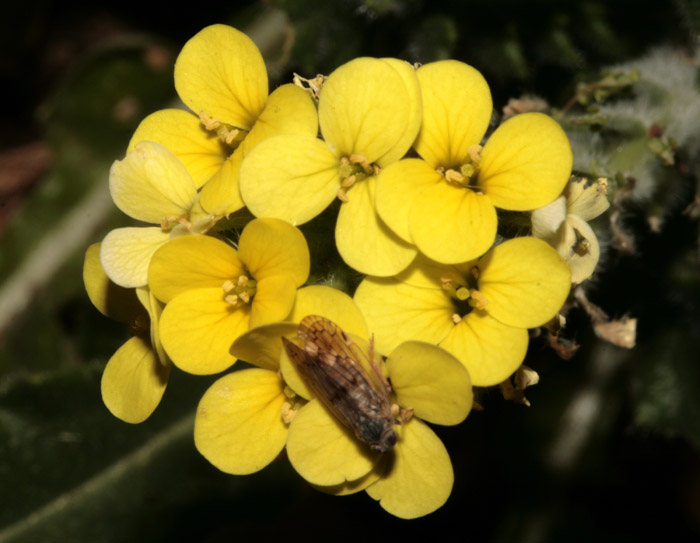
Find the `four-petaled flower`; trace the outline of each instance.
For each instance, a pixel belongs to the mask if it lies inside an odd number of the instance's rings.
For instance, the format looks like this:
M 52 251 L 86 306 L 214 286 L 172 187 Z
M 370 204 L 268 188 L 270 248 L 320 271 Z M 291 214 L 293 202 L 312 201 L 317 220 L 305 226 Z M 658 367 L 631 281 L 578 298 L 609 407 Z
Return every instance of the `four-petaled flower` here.
M 194 374 L 211 374 L 227 369 L 237 360 L 229 351 L 236 338 L 251 327 L 285 319 L 293 307 L 296 291 L 307 279 L 310 264 L 308 247 L 302 233 L 287 222 L 276 219 L 255 219 L 246 226 L 241 234 L 237 250 L 222 240 L 209 236 L 184 236 L 170 241 L 154 253 L 149 270 L 149 285 L 154 295 L 166 305 L 161 316 L 160 327 L 161 340 L 168 355 L 179 368 Z
M 162 306 L 145 286 L 129 290 L 111 281 L 104 271 L 100 262 L 100 243 L 95 243 L 88 248 L 84 259 L 83 278 L 86 290 L 93 305 L 104 315 L 112 319 L 129 325 L 134 335 L 121 346 L 108 361 L 102 376 L 101 387 L 103 401 L 112 414 L 125 422 L 140 423 L 147 419 L 159 404 L 166 389 L 172 364 L 163 349 L 159 337 L 158 324 Z
M 238 183 L 240 166 L 245 155 L 260 142 L 273 135 L 284 134 L 317 135 L 318 119 L 314 104 L 306 92 L 292 84 L 282 85 L 268 96 L 268 81 L 265 63 L 257 47 L 248 36 L 229 26 L 217 24 L 204 28 L 186 43 L 178 57 L 175 66 L 175 86 L 179 96 L 193 113 L 177 109 L 160 110 L 145 118 L 134 133 L 128 149 L 145 140 L 159 142 L 173 152 L 190 172 L 196 185 L 201 191 L 198 203 L 203 212 L 220 217 L 243 208 Z
M 323 139 L 292 135 L 269 138 L 252 150 L 242 164 L 240 184 L 242 198 L 248 208 L 258 217 L 277 217 L 295 224 L 305 223 L 319 214 L 338 196 L 341 200 L 335 234 L 337 248 L 344 261 L 358 271 L 383 276 L 393 275 L 407 266 L 416 254 L 416 249 L 392 233 L 375 213 L 374 194 L 377 171 L 402 157 L 411 146 L 420 126 L 420 93 L 414 69 L 407 63 L 393 59 L 360 58 L 349 62 L 335 70 L 326 80 L 319 98 L 319 121 Z
M 492 103 L 488 85 L 477 70 L 461 62 L 448 60 L 423 65 L 416 72 L 421 88 L 423 108 L 422 123 L 414 148 L 421 158 L 408 158 L 388 166 L 380 172 L 376 182 L 376 208 L 382 220 L 404 241 L 417 246 L 421 253 L 438 262 L 455 264 L 478 258 L 494 244 L 497 226 L 496 207 L 507 210 L 527 211 L 546 205 L 559 196 L 569 177 L 572 166 L 572 152 L 566 135 L 556 122 L 544 114 L 528 113 L 511 118 L 495 130 L 482 149 L 481 142 L 491 119 Z
M 542 325 L 554 317 L 562 306 L 570 290 L 570 271 L 563 259 L 546 243 L 536 238 L 522 237 L 502 242 L 479 259 L 461 265 L 449 266 L 420 258 L 396 278 L 365 278 L 358 287 L 354 299 L 363 312 L 371 329 L 375 331 L 377 348 L 382 352 L 388 352 L 407 340 L 419 340 L 439 345 L 457 357 L 468 369 L 475 386 L 488 386 L 498 384 L 510 376 L 524 360 L 528 343 L 528 329 Z
M 448 454 L 439 438 L 420 419 L 443 425 L 459 424 L 467 415 L 473 402 L 469 374 L 456 359 L 444 350 L 422 342 L 407 342 L 396 348 L 382 364 L 392 382 L 392 401 L 405 409 L 396 408 L 398 441 L 392 450 L 381 454 L 374 452 L 315 398 L 308 385 L 292 364 L 282 346 L 281 336 L 294 337 L 298 323 L 308 314 L 323 314 L 344 328 L 349 338 L 368 356 L 366 324 L 350 297 L 327 287 L 308 287 L 300 290 L 289 322 L 260 326 L 239 337 L 232 351 L 259 367 L 232 373 L 218 380 L 205 394 L 200 403 L 195 424 L 195 442 L 201 453 L 222 470 L 231 473 L 249 473 L 261 469 L 275 458 L 285 445 L 291 464 L 307 480 L 321 490 L 334 494 L 347 494 L 364 490 L 388 511 L 401 518 L 413 518 L 433 512 L 447 500 L 453 484 L 453 473 Z

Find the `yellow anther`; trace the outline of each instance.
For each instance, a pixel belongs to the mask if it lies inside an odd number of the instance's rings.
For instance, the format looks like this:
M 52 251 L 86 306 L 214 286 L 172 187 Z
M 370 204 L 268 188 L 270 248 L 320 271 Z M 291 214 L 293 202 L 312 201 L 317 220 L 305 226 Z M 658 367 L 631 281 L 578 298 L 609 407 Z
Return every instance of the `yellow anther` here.
M 226 295 L 224 297 L 224 301 L 232 305 L 237 305 L 240 303 L 249 303 L 256 292 L 257 284 L 255 280 L 241 274 L 236 280 L 235 283 L 230 280 L 226 280 L 222 285 L 222 289 Z
M 483 148 L 481 145 L 473 145 L 467 148 L 467 152 L 469 156 L 471 163 L 477 168 L 481 160 L 481 152 Z
M 471 290 L 471 297 L 468 303 L 473 307 L 479 310 L 483 310 L 487 306 L 489 302 L 482 293 L 477 290 Z
M 356 182 L 357 178 L 357 176 L 353 174 L 348 177 L 347 177 L 341 181 L 341 186 L 344 190 L 350 187 Z
M 168 217 L 163 217 L 161 221 L 161 228 L 164 230 L 169 230 L 173 228 L 173 223 L 177 223 L 183 225 L 188 232 L 192 228 L 192 223 L 188 220 L 187 215 L 183 215 L 178 217 L 174 216 Z
M 294 418 L 296 414 L 296 410 L 292 408 L 291 404 L 288 402 L 283 402 L 281 409 L 281 415 L 282 421 L 286 424 L 290 424 Z
M 367 160 L 366 156 L 362 153 L 358 153 L 350 156 L 350 162 L 361 166 L 363 170 L 367 173 L 372 173 L 372 169 L 370 165 Z
M 349 202 L 349 199 L 345 191 L 341 188 L 339 188 L 337 192 L 337 198 L 343 202 Z
M 451 317 L 452 321 L 456 324 L 457 324 L 462 321 L 462 317 L 456 313 L 454 313 Z
M 240 135 L 240 130 L 235 128 L 232 129 L 227 127 L 222 127 L 218 132 L 219 138 L 228 145 L 232 145 Z
M 475 266 L 471 268 L 470 272 L 474 279 L 478 280 L 480 277 L 480 269 L 477 267 L 479 266 Z
M 208 131 L 213 131 L 218 129 L 221 124 L 219 120 L 209 116 L 206 112 L 202 110 L 199 114 L 200 121 L 204 127 Z
M 455 170 L 451 169 L 447 169 L 444 174 L 447 181 L 452 183 L 463 184 L 465 179 L 463 175 Z
M 222 288 L 226 294 L 232 291 L 235 287 L 234 283 L 229 280 L 227 280 L 223 283 Z

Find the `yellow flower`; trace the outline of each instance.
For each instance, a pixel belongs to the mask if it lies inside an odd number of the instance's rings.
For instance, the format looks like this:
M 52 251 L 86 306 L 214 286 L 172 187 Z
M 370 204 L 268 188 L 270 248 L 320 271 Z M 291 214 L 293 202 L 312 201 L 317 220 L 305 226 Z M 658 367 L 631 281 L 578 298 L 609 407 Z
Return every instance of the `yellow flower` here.
M 232 372 L 217 380 L 206 392 L 200 402 L 195 419 L 195 446 L 215 466 L 224 472 L 239 475 L 252 473 L 263 468 L 275 459 L 286 445 L 288 423 L 283 422 L 282 409 L 288 399 L 284 392 L 285 385 L 279 373 L 282 348 L 281 336 L 293 336 L 296 332 L 299 312 L 313 310 L 330 318 L 337 319 L 353 333 L 367 334 L 364 319 L 350 297 L 343 293 L 328 287 L 314 286 L 299 289 L 289 321 L 258 326 L 245 333 L 235 341 L 232 350 L 235 356 L 258 367 Z
M 542 239 L 551 245 L 570 266 L 572 274 L 572 282 L 578 284 L 591 277 L 597 265 L 600 255 L 600 247 L 595 233 L 587 223 L 607 210 L 609 203 L 607 197 L 607 181 L 602 178 L 587 186 L 587 179 L 582 179 L 570 182 L 564 194 L 550 204 L 532 212 L 531 219 L 533 236 Z
M 359 271 L 383 276 L 392 275 L 405 268 L 415 256 L 417 250 L 391 232 L 376 214 L 374 206 L 375 172 L 398 159 L 410 148 L 420 126 L 420 93 L 414 70 L 410 65 L 395 59 L 358 58 L 340 67 L 329 76 L 322 89 L 319 101 L 319 119 L 323 140 L 308 136 L 280 135 L 262 142 L 247 155 L 241 168 L 240 188 L 243 200 L 254 215 L 261 217 L 277 217 L 295 224 L 305 223 L 319 214 L 338 196 L 342 203 L 336 225 L 336 245 L 345 262 Z
M 241 161 L 247 152 L 267 137 L 278 134 L 293 134 L 316 135 L 318 127 L 317 114 L 312 100 L 302 89 L 290 84 L 281 86 L 268 96 L 268 81 L 264 60 L 252 40 L 236 29 L 223 25 L 213 25 L 203 29 L 186 43 L 177 59 L 175 67 L 175 87 L 181 99 L 195 113 L 174 109 L 161 110 L 145 118 L 137 129 L 129 145 L 129 151 L 140 141 L 147 140 L 161 143 L 176 155 L 190 172 L 198 189 L 202 187 L 200 202 L 204 212 L 224 216 L 243 207 L 238 187 L 238 178 Z
M 447 60 L 422 65 L 417 72 L 423 100 L 423 123 L 414 147 L 421 158 L 402 160 L 382 170 L 377 179 L 376 208 L 382 220 L 404 241 L 414 245 L 430 259 L 447 264 L 454 264 L 474 259 L 488 250 L 494 242 L 497 226 L 496 207 L 508 210 L 531 210 L 547 204 L 560 195 L 571 172 L 572 154 L 566 135 L 556 122 L 543 114 L 529 113 L 516 116 L 503 123 L 493 134 L 482 149 L 480 144 L 491 119 L 492 103 L 488 85 L 477 70 L 458 61 Z
M 118 349 L 106 365 L 101 381 L 102 399 L 112 414 L 126 422 L 139 423 L 147 419 L 159 404 L 167 385 L 171 367 L 171 363 L 162 349 L 158 335 L 158 319 L 162 308 L 146 288 L 126 289 L 117 285 L 108 278 L 100 263 L 100 243 L 89 246 L 85 256 L 83 271 L 84 284 L 90 300 L 102 314 L 119 322 L 128 323 L 135 335 Z
M 408 342 L 393 351 L 385 364 L 394 391 L 393 400 L 399 405 L 411 407 L 414 416 L 397 428 L 400 438 L 391 452 L 376 454 L 345 427 L 315 398 L 282 349 L 281 336 L 292 337 L 296 332 L 296 323 L 308 314 L 320 314 L 338 323 L 367 352 L 367 332 L 362 315 L 349 297 L 328 287 L 308 287 L 299 291 L 296 305 L 289 319 L 293 323 L 278 323 L 258 327 L 239 337 L 232 348 L 236 354 L 261 368 L 235 372 L 217 381 L 205 395 L 200 404 L 195 424 L 195 441 L 200 452 L 219 468 L 230 473 L 248 473 L 262 468 L 279 454 L 286 442 L 290 462 L 303 477 L 320 489 L 333 494 L 344 494 L 365 490 L 390 513 L 405 518 L 412 518 L 428 514 L 438 508 L 448 499 L 453 483 L 453 473 L 448 454 L 440 440 L 419 418 L 438 424 L 456 424 L 464 420 L 471 407 L 472 397 L 468 374 L 457 360 L 446 352 L 424 343 Z
M 528 343 L 528 329 L 542 325 L 554 317 L 565 301 L 570 288 L 570 272 L 568 266 L 554 250 L 541 240 L 524 237 L 502 242 L 478 260 L 456 266 L 448 266 L 421 258 L 396 278 L 387 279 L 367 277 L 358 287 L 354 299 L 367 319 L 370 329 L 376 332 L 376 344 L 379 352 L 389 352 L 406 340 L 417 340 L 439 345 L 457 357 L 468 369 L 474 386 L 488 386 L 500 383 L 515 371 L 524 359 Z
M 197 194 L 196 188 L 190 175 L 183 165 L 168 149 L 157 143 L 144 141 L 140 143 L 121 161 L 115 161 L 110 171 L 109 183 L 111 196 L 117 207 L 132 218 L 160 226 L 154 227 L 130 227 L 113 229 L 103 240 L 101 251 L 101 261 L 105 271 L 111 280 L 123 287 L 139 287 L 147 285 L 147 271 L 151 257 L 155 251 L 172 237 L 192 232 L 205 232 L 213 223 L 206 217 L 191 214 Z
M 156 297 L 166 304 L 160 323 L 160 335 L 165 350 L 176 365 L 185 371 L 195 374 L 208 374 L 220 372 L 233 364 L 237 360 L 230 352 L 231 345 L 238 336 L 253 326 L 286 318 L 293 306 L 297 288 L 305 282 L 308 276 L 310 263 L 308 247 L 302 233 L 287 222 L 276 219 L 255 219 L 245 227 L 240 237 L 237 251 L 225 242 L 210 236 L 186 236 L 173 239 L 156 251 L 149 266 L 149 286 Z

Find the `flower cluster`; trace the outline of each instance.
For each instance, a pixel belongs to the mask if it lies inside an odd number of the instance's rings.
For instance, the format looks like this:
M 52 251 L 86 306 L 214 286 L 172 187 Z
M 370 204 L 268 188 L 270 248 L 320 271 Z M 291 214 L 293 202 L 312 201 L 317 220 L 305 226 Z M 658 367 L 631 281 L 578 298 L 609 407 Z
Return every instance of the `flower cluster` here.
M 84 281 L 91 300 L 103 314 L 131 325 L 134 335 L 107 363 L 102 382 L 104 403 L 118 417 L 133 424 L 149 417 L 163 396 L 172 364 L 188 374 L 218 374 L 242 359 L 253 366 L 221 376 L 202 397 L 195 419 L 195 445 L 204 457 L 224 472 L 244 475 L 261 469 L 285 452 L 291 464 L 310 484 L 333 495 L 365 491 L 393 515 L 410 519 L 433 512 L 448 499 L 454 479 L 446 447 L 427 424 L 456 425 L 466 418 L 473 404 L 472 386 L 494 386 L 509 378 L 522 364 L 528 344 L 528 329 L 548 323 L 565 303 L 572 282 L 591 275 L 596 262 L 579 272 L 579 259 L 567 257 L 566 250 L 582 254 L 581 237 L 567 233 L 570 228 L 593 240 L 582 225 L 600 208 L 590 190 L 571 185 L 562 197 L 572 169 L 572 153 L 564 132 L 553 119 L 541 113 L 522 113 L 502 123 L 485 139 L 493 115 L 490 88 L 477 70 L 453 59 L 416 67 L 396 59 L 358 58 L 311 82 L 298 77 L 269 94 L 265 63 L 251 39 L 231 27 L 216 25 L 203 29 L 184 46 L 175 64 L 175 88 L 189 111 L 172 109 L 155 112 L 140 122 L 123 159 L 112 166 L 109 183 L 114 203 L 130 217 L 156 226 L 115 229 L 85 254 Z M 322 214 L 335 220 L 335 246 L 340 257 L 333 275 L 365 274 L 353 297 L 327 285 L 331 278 L 309 278 L 313 263 L 336 256 L 312 253 L 299 226 Z M 502 236 L 499 212 L 532 213 L 533 236 Z M 390 437 L 379 449 L 362 436 L 374 432 L 373 419 L 361 410 L 379 398 Z M 326 375 L 332 394 L 298 367 L 297 357 Z M 541 219 L 552 206 L 568 206 L 559 221 Z M 311 337 L 306 323 L 319 322 L 319 342 Z M 256 218 L 239 222 L 243 207 Z

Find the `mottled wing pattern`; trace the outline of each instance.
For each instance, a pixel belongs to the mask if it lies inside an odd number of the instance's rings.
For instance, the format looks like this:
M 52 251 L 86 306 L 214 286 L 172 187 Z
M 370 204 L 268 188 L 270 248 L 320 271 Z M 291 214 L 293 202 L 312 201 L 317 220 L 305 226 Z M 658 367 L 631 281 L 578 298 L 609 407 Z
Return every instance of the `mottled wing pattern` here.
M 304 318 L 299 327 L 299 336 L 305 340 L 304 350 L 283 337 L 284 347 L 293 363 L 316 396 L 344 425 L 353 430 L 358 438 L 372 445 L 375 441 L 373 435 L 378 432 L 390 430 L 393 419 L 388 394 L 379 392 L 371 382 L 361 364 L 356 361 L 359 356 L 366 357 L 355 343 L 350 340 L 343 330 L 330 320 L 313 315 Z

